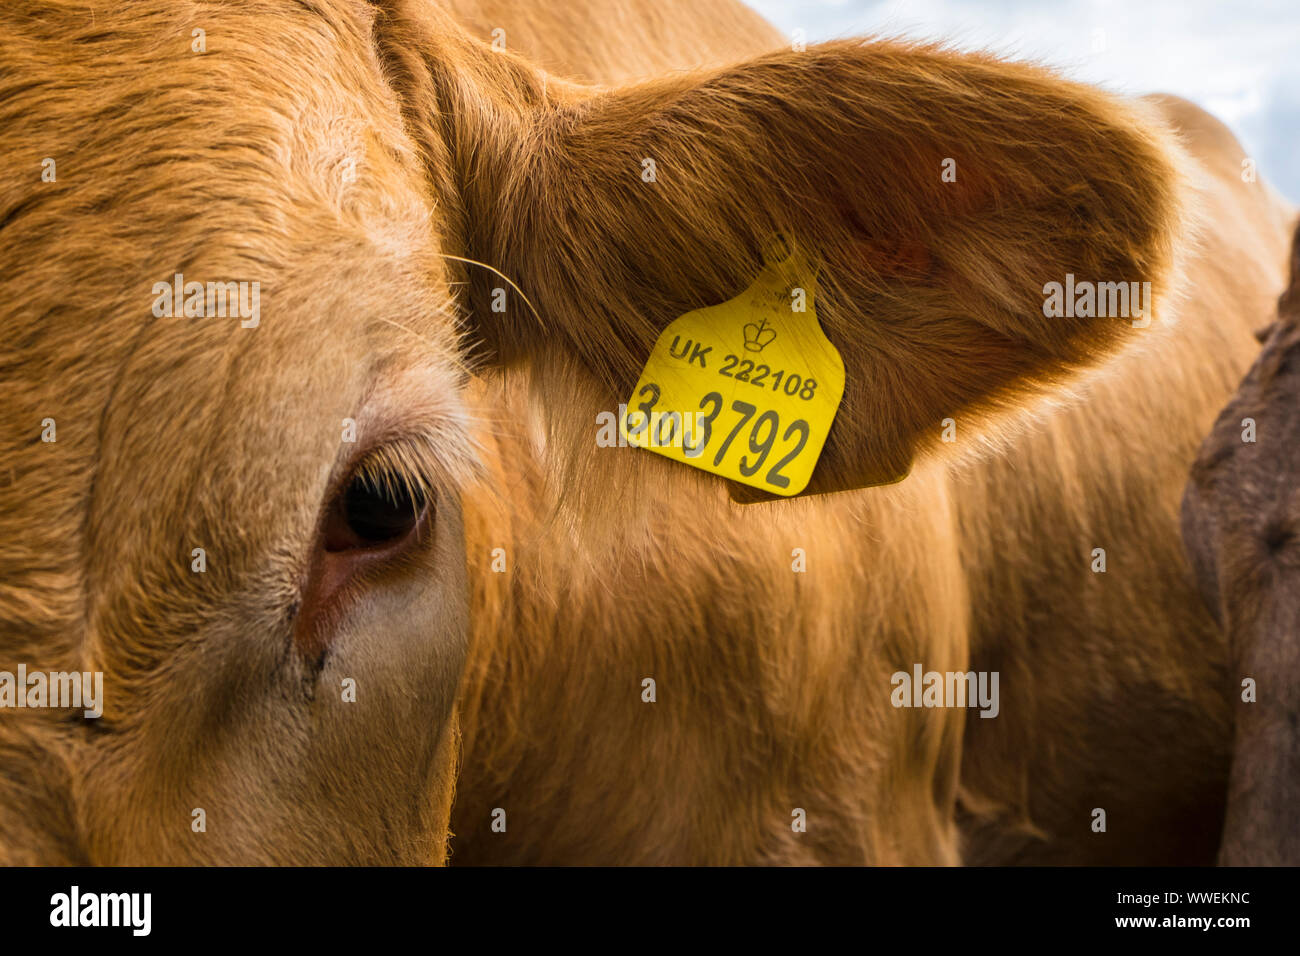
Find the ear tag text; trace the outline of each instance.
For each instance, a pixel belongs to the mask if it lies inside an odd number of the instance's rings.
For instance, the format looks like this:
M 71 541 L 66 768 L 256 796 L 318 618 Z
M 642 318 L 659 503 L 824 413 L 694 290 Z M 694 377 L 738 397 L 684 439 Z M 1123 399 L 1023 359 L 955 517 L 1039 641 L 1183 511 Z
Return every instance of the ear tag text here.
M 753 284 L 732 300 L 684 314 L 668 325 L 658 338 L 618 426 L 629 444 L 783 497 L 800 493 L 810 480 L 842 398 L 845 376 L 842 358 L 821 330 L 815 311 L 816 271 L 795 252 L 784 248 L 784 258 L 770 258 Z

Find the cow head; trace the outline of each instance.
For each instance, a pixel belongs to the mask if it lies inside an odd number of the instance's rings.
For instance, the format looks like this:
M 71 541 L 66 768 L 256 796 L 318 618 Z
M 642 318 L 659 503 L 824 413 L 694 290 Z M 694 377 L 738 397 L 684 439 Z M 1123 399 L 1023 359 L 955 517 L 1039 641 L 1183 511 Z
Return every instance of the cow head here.
M 454 760 L 453 699 L 465 652 L 467 599 L 458 487 L 469 473 L 470 448 L 450 290 L 436 243 L 426 180 L 372 48 L 368 20 L 350 8 L 292 13 L 281 4 L 110 4 L 92 15 L 73 4 L 17 4 L 0 11 L 3 128 L 16 146 L 2 173 L 0 247 L 6 336 L 0 618 L 4 670 L 103 672 L 101 717 L 70 709 L 5 711 L 0 718 L 7 755 L 2 844 L 19 858 L 127 862 L 420 862 L 443 858 Z
M 1182 216 L 1175 146 L 1135 108 L 1030 67 L 896 44 L 839 43 L 611 90 L 569 84 L 475 40 L 423 4 L 241 2 L 213 5 L 21 3 L 0 10 L 0 126 L 14 145 L 0 173 L 0 294 L 5 320 L 0 528 L 0 668 L 104 673 L 103 716 L 55 708 L 3 714 L 0 833 L 14 858 L 102 862 L 440 860 L 455 765 L 453 702 L 468 633 L 460 493 L 475 472 L 477 424 L 496 413 L 468 405 L 466 364 L 576 375 L 612 409 L 625 396 L 658 331 L 677 314 L 730 297 L 752 280 L 765 241 L 785 233 L 823 264 L 823 326 L 846 360 L 846 397 L 809 492 L 856 488 L 904 474 L 928 432 L 949 415 L 976 427 L 1119 347 L 1131 323 L 1111 318 L 1045 318 L 1042 287 L 1071 273 L 1101 281 L 1167 280 Z M 542 398 L 551 424 L 584 445 L 593 427 L 553 391 Z M 619 459 L 652 474 L 679 467 L 624 448 Z M 504 281 L 528 299 L 499 314 L 488 305 Z

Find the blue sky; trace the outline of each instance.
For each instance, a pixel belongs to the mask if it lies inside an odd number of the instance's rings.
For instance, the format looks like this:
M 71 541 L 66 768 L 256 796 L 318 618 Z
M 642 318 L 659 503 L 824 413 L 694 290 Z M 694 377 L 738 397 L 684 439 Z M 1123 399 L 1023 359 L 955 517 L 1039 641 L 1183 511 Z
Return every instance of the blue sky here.
M 876 34 L 947 40 L 961 47 L 989 49 L 1009 56 L 1048 63 L 1071 77 L 1124 93 L 1172 92 L 1202 105 L 1229 125 L 1257 164 L 1260 174 L 1295 202 L 1300 202 L 1300 0 L 1248 0 L 1242 4 L 1214 0 L 822 0 L 746 0 L 787 33 L 802 27 L 809 41 Z

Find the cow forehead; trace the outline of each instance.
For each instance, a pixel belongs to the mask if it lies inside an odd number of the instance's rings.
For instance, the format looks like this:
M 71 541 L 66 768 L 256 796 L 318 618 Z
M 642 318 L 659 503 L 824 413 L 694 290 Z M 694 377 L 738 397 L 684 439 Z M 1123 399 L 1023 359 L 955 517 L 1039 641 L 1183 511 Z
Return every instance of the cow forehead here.
M 235 552 L 248 559 L 269 544 L 276 522 L 256 524 L 258 516 L 317 506 L 323 467 L 334 459 L 345 419 L 366 417 L 379 378 L 395 376 L 408 384 L 397 391 L 426 420 L 460 414 L 452 395 L 459 379 L 449 298 L 418 158 L 373 54 L 368 18 L 348 3 L 311 10 L 249 1 L 198 8 L 177 4 L 19 4 L 0 13 L 0 132 L 21 146 L 0 172 L 0 279 L 5 324 L 14 343 L 0 384 L 8 480 L 0 484 L 4 530 L 32 542 L 30 549 L 3 553 L 0 564 L 53 618 L 77 616 L 79 567 L 112 541 L 114 558 L 97 579 L 111 584 L 114 566 L 139 573 L 139 563 L 182 545 L 203 527 L 167 524 L 180 513 L 241 519 L 253 535 Z M 57 421 L 57 442 L 44 446 L 34 441 L 45 418 Z

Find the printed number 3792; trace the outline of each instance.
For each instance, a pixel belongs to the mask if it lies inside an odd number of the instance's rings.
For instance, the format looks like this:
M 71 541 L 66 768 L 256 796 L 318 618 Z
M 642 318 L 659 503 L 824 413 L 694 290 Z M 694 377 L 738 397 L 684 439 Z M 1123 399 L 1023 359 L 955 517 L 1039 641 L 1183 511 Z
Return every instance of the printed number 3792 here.
M 763 480 L 773 487 L 788 488 L 791 480 L 780 472 L 805 448 L 810 432 L 809 422 L 800 418 L 792 422 L 782 432 L 780 419 L 777 411 L 767 410 L 755 417 L 758 410 L 754 404 L 734 399 L 730 409 L 739 415 L 714 453 L 713 466 L 719 467 L 740 434 L 750 424 L 747 438 L 748 452 L 741 455 L 738 465 L 739 472 L 748 478 L 759 472 L 770 456 L 780 434 L 782 443 L 796 442 L 768 471 Z M 693 444 L 683 443 L 684 453 L 691 458 L 697 458 L 704 453 L 716 434 L 722 434 L 722 428 L 714 428 L 725 404 L 719 392 L 710 392 L 701 399 L 692 438 L 699 439 Z M 648 413 L 658 395 L 652 392 L 652 400 L 641 407 Z

